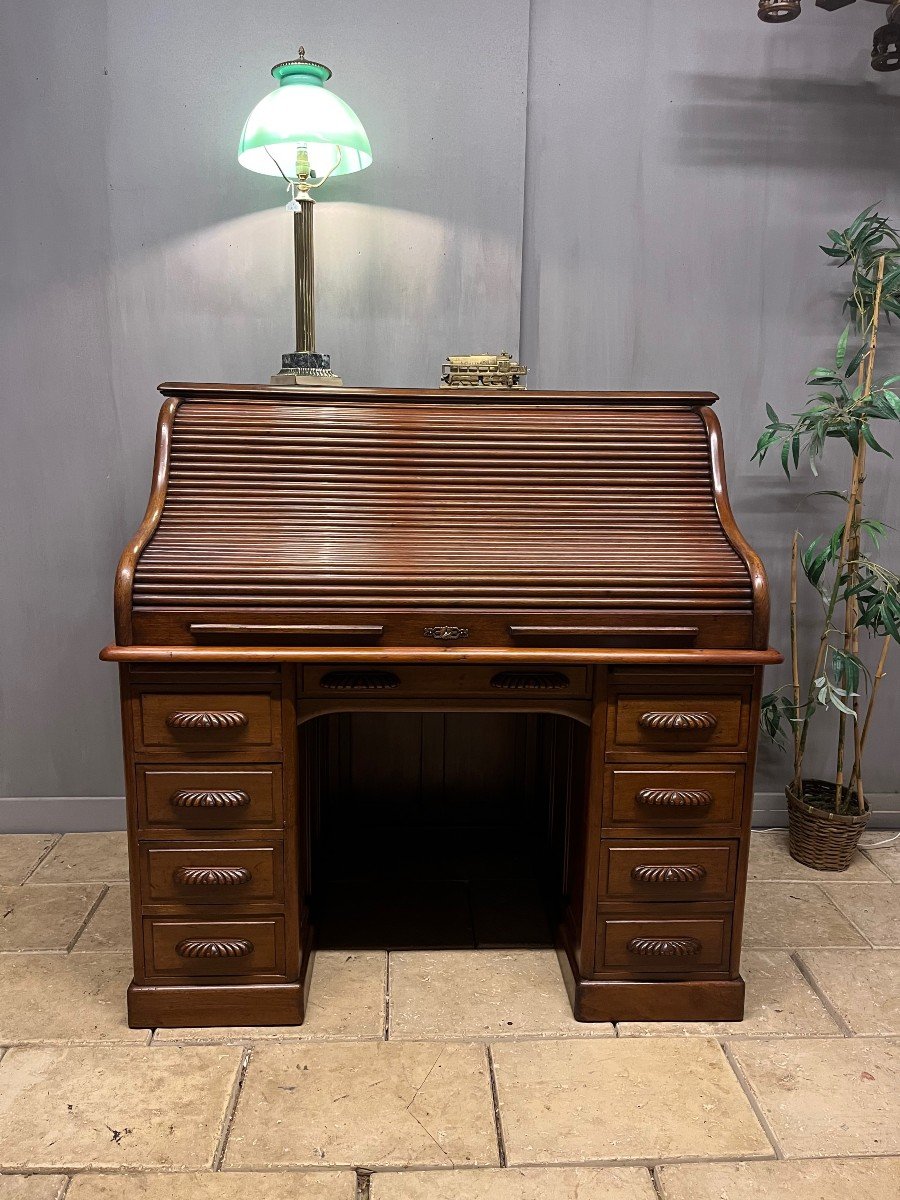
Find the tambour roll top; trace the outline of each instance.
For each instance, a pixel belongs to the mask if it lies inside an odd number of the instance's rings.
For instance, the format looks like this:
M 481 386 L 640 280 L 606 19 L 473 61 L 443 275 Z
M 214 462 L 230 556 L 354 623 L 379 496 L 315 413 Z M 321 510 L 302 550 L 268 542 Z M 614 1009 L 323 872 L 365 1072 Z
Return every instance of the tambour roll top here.
M 121 560 L 117 593 L 118 644 L 233 645 L 371 644 L 417 646 L 453 641 L 466 646 L 562 645 L 763 648 L 766 644 L 766 590 L 762 568 L 734 525 L 725 491 L 719 436 L 710 394 L 472 392 L 278 388 L 216 385 L 166 385 L 160 422 L 155 487 L 143 526 Z

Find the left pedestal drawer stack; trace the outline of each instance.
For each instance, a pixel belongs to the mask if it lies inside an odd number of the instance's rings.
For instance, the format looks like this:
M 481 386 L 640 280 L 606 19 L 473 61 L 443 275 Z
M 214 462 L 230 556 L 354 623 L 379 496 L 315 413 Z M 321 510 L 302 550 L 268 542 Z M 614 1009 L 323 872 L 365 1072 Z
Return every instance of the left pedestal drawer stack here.
M 304 879 L 300 877 L 297 851 L 297 747 L 293 681 L 290 666 L 270 670 L 234 669 L 122 668 L 135 980 L 128 993 L 131 1025 L 288 1024 L 303 1020 Z

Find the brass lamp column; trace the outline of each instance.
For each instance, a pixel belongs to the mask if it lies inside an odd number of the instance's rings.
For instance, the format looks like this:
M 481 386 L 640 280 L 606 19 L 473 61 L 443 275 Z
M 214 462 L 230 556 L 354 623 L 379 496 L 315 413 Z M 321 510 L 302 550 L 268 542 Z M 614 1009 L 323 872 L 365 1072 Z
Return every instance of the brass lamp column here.
M 282 177 L 292 196 L 286 208 L 293 213 L 296 350 L 282 355 L 282 369 L 270 378 L 273 384 L 310 384 L 341 385 L 341 379 L 331 370 L 330 355 L 316 351 L 313 224 L 314 200 L 311 193 L 334 175 L 348 174 L 364 169 L 373 159 L 367 135 L 352 108 L 323 86 L 331 76 L 330 68 L 307 59 L 302 45 L 296 59 L 277 64 L 271 71 L 280 85 L 256 106 L 244 126 L 238 158 L 243 166 L 262 174 Z
M 298 207 L 293 214 L 296 353 L 315 352 L 314 260 L 313 219 L 314 200 L 307 192 L 298 201 Z

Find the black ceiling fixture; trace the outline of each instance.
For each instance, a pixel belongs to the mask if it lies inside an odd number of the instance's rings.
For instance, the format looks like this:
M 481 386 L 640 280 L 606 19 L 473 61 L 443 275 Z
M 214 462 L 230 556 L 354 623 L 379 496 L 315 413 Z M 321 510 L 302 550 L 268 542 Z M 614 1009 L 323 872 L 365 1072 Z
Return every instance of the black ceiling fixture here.
M 887 22 L 875 30 L 871 60 L 873 69 L 884 72 L 900 70 L 900 0 L 869 0 L 873 2 L 888 6 Z M 766 23 L 775 24 L 787 23 L 801 15 L 802 0 L 759 0 L 759 18 Z M 856 2 L 856 0 L 815 0 L 816 6 L 829 11 L 834 11 Z

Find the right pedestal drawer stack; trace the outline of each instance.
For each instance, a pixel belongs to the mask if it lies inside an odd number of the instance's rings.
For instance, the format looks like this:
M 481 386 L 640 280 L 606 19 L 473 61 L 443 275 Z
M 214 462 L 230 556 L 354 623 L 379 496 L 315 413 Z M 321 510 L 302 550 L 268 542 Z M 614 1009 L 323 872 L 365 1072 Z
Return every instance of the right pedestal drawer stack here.
M 753 745 L 753 671 L 724 669 L 696 672 L 625 668 L 609 672 L 604 763 L 603 809 L 599 869 L 598 912 L 594 977 L 643 980 L 720 979 L 737 975 L 746 854 L 742 850 L 749 758 Z

